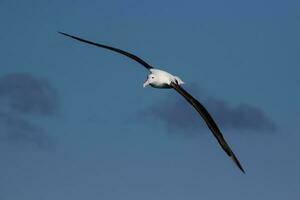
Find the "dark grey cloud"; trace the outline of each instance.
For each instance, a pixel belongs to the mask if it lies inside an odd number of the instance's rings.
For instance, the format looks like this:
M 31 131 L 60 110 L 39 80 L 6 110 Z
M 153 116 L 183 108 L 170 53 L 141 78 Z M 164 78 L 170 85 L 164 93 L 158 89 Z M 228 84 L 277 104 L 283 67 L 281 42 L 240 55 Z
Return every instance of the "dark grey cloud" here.
M 5 141 L 29 143 L 37 145 L 40 147 L 44 146 L 49 143 L 49 138 L 42 127 L 39 126 L 35 119 L 45 117 L 53 116 L 56 112 L 58 108 L 58 96 L 56 91 L 47 80 L 40 79 L 36 78 L 29 74 L 21 73 L 15 73 L 0 77 L 0 139 Z
M 36 78 L 28 74 L 19 73 L 17 74 L 10 74 L 0 78 L 0 96 L 2 100 L 7 101 L 9 108 L 16 112 L 28 114 L 32 114 L 51 115 L 56 111 L 57 107 L 57 94 L 48 81 Z
M 187 90 L 196 98 L 206 107 L 222 130 L 228 129 L 231 130 L 237 130 L 243 132 L 274 132 L 276 129 L 276 125 L 265 113 L 261 108 L 244 103 L 234 106 L 224 100 L 214 97 L 206 95 L 204 92 L 197 87 L 193 86 Z M 198 134 L 203 129 L 207 130 L 207 127 L 193 107 L 175 92 L 169 96 L 169 97 L 146 108 L 138 114 L 139 118 L 145 120 L 149 119 L 158 121 L 164 124 L 167 129 L 171 132 L 178 132 L 183 133 L 186 135 L 191 135 Z

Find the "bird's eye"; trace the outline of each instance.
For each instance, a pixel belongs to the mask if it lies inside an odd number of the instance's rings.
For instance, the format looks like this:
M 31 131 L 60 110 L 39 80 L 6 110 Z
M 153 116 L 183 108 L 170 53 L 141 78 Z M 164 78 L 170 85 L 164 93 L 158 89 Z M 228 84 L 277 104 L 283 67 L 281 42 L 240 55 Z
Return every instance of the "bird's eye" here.
M 153 79 L 154 79 L 154 77 L 150 77 Z

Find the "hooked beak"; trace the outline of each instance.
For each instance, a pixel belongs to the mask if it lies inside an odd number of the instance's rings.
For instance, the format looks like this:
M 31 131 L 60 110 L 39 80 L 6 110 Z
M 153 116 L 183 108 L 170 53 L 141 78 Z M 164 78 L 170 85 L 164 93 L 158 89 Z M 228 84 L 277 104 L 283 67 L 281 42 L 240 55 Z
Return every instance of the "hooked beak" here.
M 149 79 L 148 79 L 144 82 L 143 86 L 144 88 L 149 85 Z

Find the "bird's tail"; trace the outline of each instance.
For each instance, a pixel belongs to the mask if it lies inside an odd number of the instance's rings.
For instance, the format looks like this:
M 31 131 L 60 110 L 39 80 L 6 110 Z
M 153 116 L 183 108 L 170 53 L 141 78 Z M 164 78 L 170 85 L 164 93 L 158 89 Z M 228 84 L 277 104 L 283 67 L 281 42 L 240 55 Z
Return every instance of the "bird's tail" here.
M 174 76 L 176 83 L 180 85 L 185 83 L 177 76 Z

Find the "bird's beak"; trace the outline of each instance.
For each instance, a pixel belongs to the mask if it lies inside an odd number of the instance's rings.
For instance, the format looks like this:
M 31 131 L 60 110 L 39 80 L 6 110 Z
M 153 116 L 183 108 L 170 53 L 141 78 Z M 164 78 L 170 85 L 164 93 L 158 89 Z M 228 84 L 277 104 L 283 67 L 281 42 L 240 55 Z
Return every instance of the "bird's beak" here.
M 143 87 L 145 87 L 149 85 L 149 79 L 148 79 L 144 82 Z

